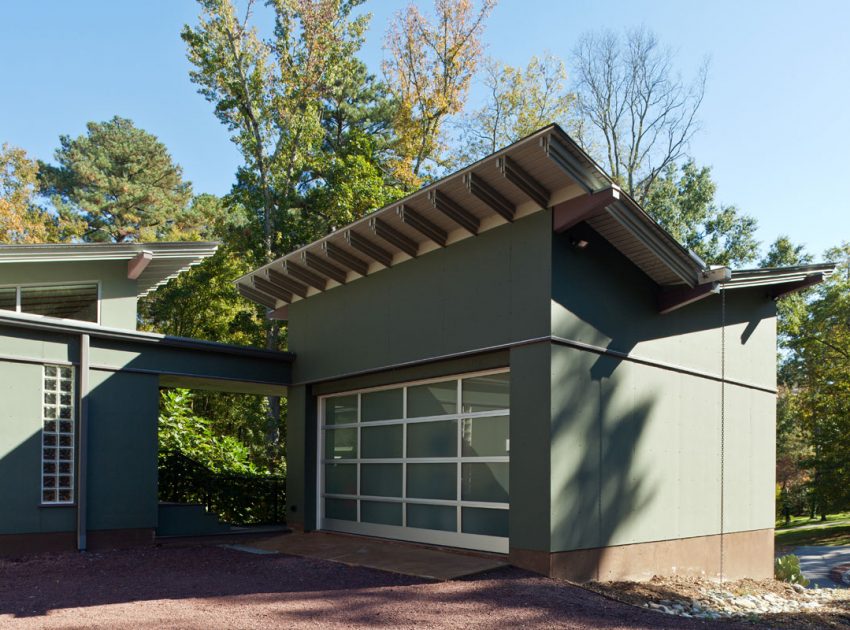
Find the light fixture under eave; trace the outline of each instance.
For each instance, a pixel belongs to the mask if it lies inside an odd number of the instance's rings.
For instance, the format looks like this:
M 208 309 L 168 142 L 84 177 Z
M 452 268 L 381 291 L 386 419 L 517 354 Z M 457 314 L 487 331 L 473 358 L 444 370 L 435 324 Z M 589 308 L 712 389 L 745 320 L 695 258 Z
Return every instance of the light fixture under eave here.
M 588 246 L 589 242 L 587 240 L 583 239 L 576 239 L 571 242 L 572 246 L 578 249 L 584 249 Z

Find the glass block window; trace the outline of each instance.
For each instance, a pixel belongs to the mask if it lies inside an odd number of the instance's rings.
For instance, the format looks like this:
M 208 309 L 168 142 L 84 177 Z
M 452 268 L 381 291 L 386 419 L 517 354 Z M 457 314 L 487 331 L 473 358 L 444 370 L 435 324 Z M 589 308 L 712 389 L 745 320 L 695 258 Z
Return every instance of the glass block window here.
M 43 369 L 42 432 L 42 503 L 49 504 L 73 503 L 74 499 L 74 453 L 75 431 L 74 396 L 74 368 L 69 366 L 45 365 Z

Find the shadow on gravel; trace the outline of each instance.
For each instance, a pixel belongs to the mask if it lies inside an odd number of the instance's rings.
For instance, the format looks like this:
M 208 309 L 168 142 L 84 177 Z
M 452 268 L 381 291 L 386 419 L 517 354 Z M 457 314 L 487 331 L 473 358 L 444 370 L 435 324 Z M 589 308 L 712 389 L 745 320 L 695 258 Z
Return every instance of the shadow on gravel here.
M 260 606 L 280 624 L 319 623 L 389 627 L 401 625 L 446 626 L 470 625 L 511 627 L 532 625 L 598 628 L 697 628 L 706 626 L 617 603 L 589 591 L 515 569 L 503 569 L 458 581 L 437 583 L 379 571 L 290 556 L 262 556 L 213 547 L 130 550 L 87 554 L 70 553 L 27 557 L 18 561 L 0 560 L 0 616 L 22 618 L 43 616 L 55 610 L 159 600 L 184 600 L 187 606 L 213 607 Z

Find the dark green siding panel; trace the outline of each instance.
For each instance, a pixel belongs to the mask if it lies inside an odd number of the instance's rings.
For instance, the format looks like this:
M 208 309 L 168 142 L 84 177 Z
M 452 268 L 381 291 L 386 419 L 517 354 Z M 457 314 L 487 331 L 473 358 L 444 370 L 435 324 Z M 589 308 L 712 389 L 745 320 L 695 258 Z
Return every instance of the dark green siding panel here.
M 230 353 L 151 345 L 104 339 L 92 338 L 91 365 L 95 367 L 115 368 L 194 376 L 211 381 L 222 379 L 218 389 L 227 391 L 228 382 L 236 383 L 257 381 L 285 385 L 290 381 L 291 365 L 286 361 L 246 356 L 238 356 Z
M 286 433 L 287 479 L 287 522 L 310 530 L 316 528 L 317 417 L 315 398 L 310 388 L 305 386 L 295 386 L 288 389 Z
M 550 534 L 550 503 L 548 493 L 550 469 L 550 462 L 546 456 L 550 448 L 550 344 L 547 342 L 513 348 L 510 353 L 511 382 L 510 387 L 510 469 L 509 477 L 510 497 L 510 545 L 514 548 L 548 551 Z
M 539 212 L 514 223 L 496 228 L 420 258 L 401 263 L 391 270 L 385 270 L 291 305 L 289 309 L 289 346 L 299 356 L 294 366 L 296 382 L 325 380 L 372 369 L 376 370 L 408 362 L 437 358 L 546 335 L 550 328 L 549 287 L 550 212 Z
M 552 335 L 573 340 L 717 374 L 720 368 L 721 301 L 719 296 L 712 296 L 664 315 L 657 313 L 657 287 L 649 278 L 590 228 L 582 225 L 569 234 L 555 235 L 553 242 Z M 775 303 L 757 289 L 728 291 L 726 301 L 727 377 L 769 387 L 775 386 Z M 590 242 L 586 249 L 575 249 L 569 242 L 578 236 Z
M 157 465 L 158 377 L 151 375 L 112 373 L 92 370 L 90 377 L 88 491 L 90 529 L 151 528 L 156 527 L 158 508 L 157 485 Z
M 42 366 L 7 362 L 0 362 L 0 470 L 0 496 L 3 502 L 0 521 L 1 534 L 68 530 L 73 528 L 74 518 L 73 510 L 66 508 L 40 508 L 41 458 L 41 394 Z

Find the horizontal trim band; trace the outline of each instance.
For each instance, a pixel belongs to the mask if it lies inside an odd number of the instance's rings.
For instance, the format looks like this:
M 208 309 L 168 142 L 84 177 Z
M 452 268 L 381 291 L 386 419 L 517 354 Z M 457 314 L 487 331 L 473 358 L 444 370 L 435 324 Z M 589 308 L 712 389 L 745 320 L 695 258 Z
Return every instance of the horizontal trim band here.
M 133 342 L 150 345 L 198 350 L 268 360 L 282 361 L 291 363 L 295 358 L 292 353 L 226 344 L 210 341 L 170 336 L 153 333 L 108 328 L 83 322 L 70 322 L 47 317 L 7 312 L 1 312 L 0 317 L 0 326 L 6 326 L 62 334 L 80 335 L 84 333 L 89 334 L 92 338 Z
M 551 343 L 597 354 L 609 356 L 622 360 L 719 382 L 724 382 L 723 376 L 693 368 L 639 356 L 571 339 L 548 335 L 528 339 L 426 358 L 343 373 L 322 378 L 293 382 L 291 386 L 313 385 L 400 369 L 458 359 L 495 352 L 509 350 L 513 348 L 542 343 Z M 725 383 L 732 385 L 776 395 L 779 391 L 774 387 L 767 386 L 725 377 Z

